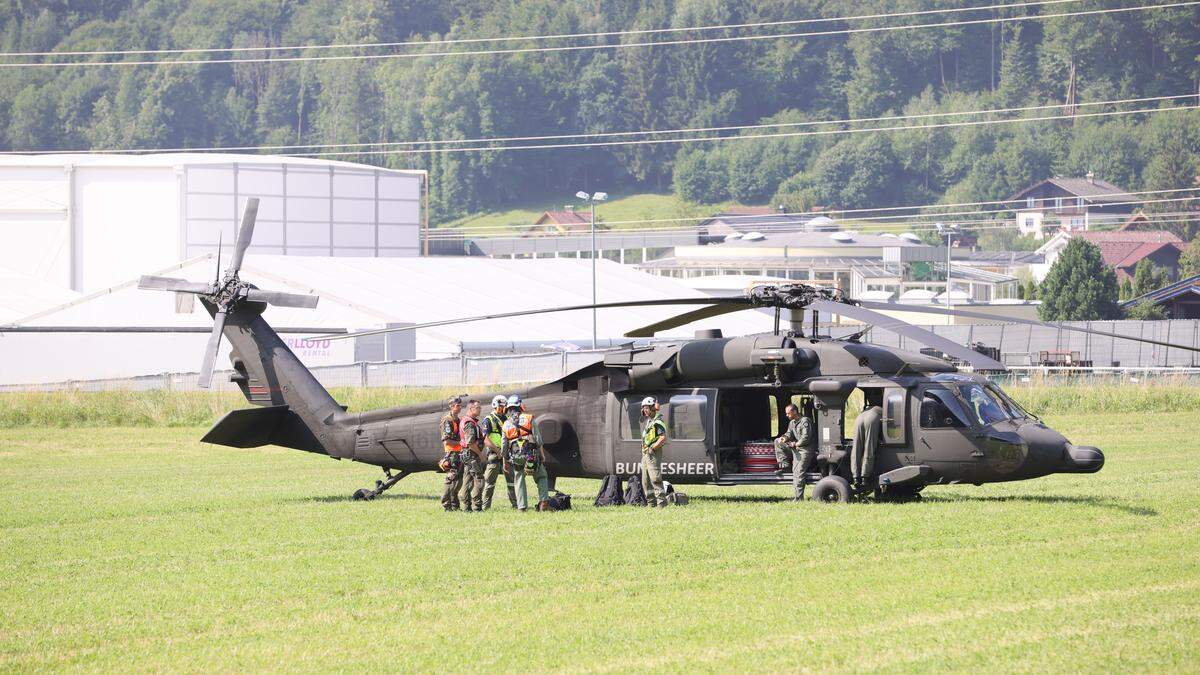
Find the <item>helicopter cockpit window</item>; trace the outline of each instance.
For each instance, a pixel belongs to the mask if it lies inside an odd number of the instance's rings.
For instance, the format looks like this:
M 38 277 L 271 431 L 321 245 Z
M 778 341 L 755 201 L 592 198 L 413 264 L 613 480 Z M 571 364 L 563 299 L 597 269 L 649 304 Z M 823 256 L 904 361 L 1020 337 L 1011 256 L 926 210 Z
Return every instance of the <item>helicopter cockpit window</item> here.
M 948 389 L 927 389 L 923 394 L 920 412 L 920 424 L 922 428 L 930 429 L 941 428 L 967 428 L 966 416 L 954 395 Z
M 707 398 L 703 396 L 687 395 L 677 395 L 670 398 L 668 406 L 669 412 L 667 419 L 669 427 L 669 438 L 683 440 L 703 440 L 705 436 L 705 426 L 704 421 Z
M 968 405 L 968 409 L 980 424 L 986 425 L 1010 419 L 1011 415 L 1002 404 L 980 385 L 971 383 L 960 385 L 959 392 Z
M 1013 418 L 1020 418 L 1037 419 L 1030 413 L 1004 392 L 997 387 L 989 384 L 987 388 L 994 398 L 1000 401 Z

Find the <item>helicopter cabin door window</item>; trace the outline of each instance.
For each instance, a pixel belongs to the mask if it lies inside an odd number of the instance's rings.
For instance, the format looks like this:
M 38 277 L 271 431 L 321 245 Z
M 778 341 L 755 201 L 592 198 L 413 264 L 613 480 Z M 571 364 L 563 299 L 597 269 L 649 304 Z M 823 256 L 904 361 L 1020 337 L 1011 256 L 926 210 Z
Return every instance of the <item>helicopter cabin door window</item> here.
M 883 442 L 887 444 L 902 445 L 906 443 L 905 424 L 905 412 L 906 390 L 898 388 L 890 388 L 885 390 L 883 400 Z
M 920 425 L 923 429 L 964 428 L 968 426 L 965 414 L 954 395 L 948 389 L 928 389 L 923 392 L 920 413 Z
M 707 398 L 701 395 L 676 395 L 669 398 L 667 419 L 669 438 L 676 440 L 704 440 L 706 436 L 705 427 L 705 414 Z

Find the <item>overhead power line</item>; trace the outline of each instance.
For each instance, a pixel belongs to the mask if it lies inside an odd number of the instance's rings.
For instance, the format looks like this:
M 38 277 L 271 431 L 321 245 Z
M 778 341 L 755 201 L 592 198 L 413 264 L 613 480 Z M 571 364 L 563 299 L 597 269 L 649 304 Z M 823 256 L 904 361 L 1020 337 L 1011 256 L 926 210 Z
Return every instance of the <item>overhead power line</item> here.
M 175 54 L 229 53 L 420 47 L 444 45 L 523 41 L 539 41 L 565 39 L 589 39 L 641 35 L 747 29 L 846 21 L 898 18 L 928 15 L 997 10 L 1016 9 L 1081 2 L 1083 0 L 1037 0 L 1026 2 L 900 12 L 731 24 L 558 34 L 418 40 L 391 42 L 345 43 L 288 46 L 274 45 L 230 47 L 168 48 L 156 49 L 8 52 L 0 52 L 0 57 L 16 57 L 21 58 L 79 56 L 119 56 Z
M 1146 108 L 1133 110 L 1067 114 L 994 120 L 903 125 L 864 128 L 735 135 L 591 142 L 444 148 L 400 149 L 282 153 L 287 156 L 312 157 L 429 154 L 579 148 L 697 143 L 772 138 L 844 135 L 879 132 L 995 125 L 1046 121 L 1156 113 L 1194 109 L 1197 105 L 1186 105 L 1161 108 Z
M 581 138 L 606 138 L 636 136 L 649 136 L 690 133 L 711 133 L 819 126 L 860 124 L 865 123 L 1015 113 L 1064 108 L 1062 103 L 968 111 L 956 111 L 829 120 L 821 120 L 658 130 L 644 130 L 482 138 L 308 144 L 200 147 L 109 149 L 22 151 L 1 151 L 0 155 L 100 154 L 119 153 L 140 154 L 182 152 L 218 152 L 281 151 L 340 148 L 376 148 L 518 142 L 558 140 Z M 1079 108 L 1200 98 L 1200 92 L 1179 95 L 1132 98 L 1076 103 L 1074 107 Z
M 963 20 L 946 22 L 787 33 L 713 37 L 603 44 L 553 46 L 506 49 L 462 50 L 376 54 L 322 55 L 299 56 L 234 58 L 189 60 L 185 59 L 0 63 L 0 68 L 48 68 L 177 65 L 191 65 L 310 62 L 357 60 L 366 61 L 390 59 L 462 56 L 478 56 L 581 51 L 714 43 L 724 43 L 897 31 L 931 28 L 939 28 L 1043 20 L 1060 18 L 1134 12 L 1146 10 L 1194 6 L 1200 4 L 1200 0 L 1192 0 L 1186 2 L 1056 13 L 1040 15 Z
M 855 223 L 872 220 L 873 225 L 857 226 L 850 228 L 865 232 L 875 230 L 883 231 L 897 227 L 908 227 L 919 228 L 920 223 L 906 223 L 894 221 L 926 218 L 932 220 L 946 219 L 962 225 L 961 216 L 978 216 L 1010 213 L 1017 209 L 1009 208 L 996 209 L 982 209 L 926 214 L 909 214 L 866 216 L 857 216 L 847 219 Z M 465 236 L 476 238 L 497 238 L 521 235 L 520 231 L 533 225 L 510 226 L 506 231 L 498 229 L 504 226 L 490 228 L 454 229 L 430 230 L 430 238 L 457 238 Z M 751 215 L 746 217 L 759 219 L 777 217 L 782 219 L 774 223 L 770 221 L 754 223 L 755 229 L 779 225 L 793 231 L 796 223 L 788 217 L 826 215 L 810 213 L 780 213 L 767 216 Z M 1200 194 L 1191 196 L 1111 202 L 1105 202 L 1104 206 L 1139 205 L 1192 202 L 1200 199 Z M 696 231 L 696 226 L 671 227 L 666 226 L 654 228 L 623 228 L 605 231 L 610 234 L 630 234 L 656 232 L 666 233 Z M 699 218 L 631 220 L 597 223 L 607 226 L 615 225 L 652 224 L 666 222 L 711 220 L 712 216 Z M 1172 190 L 1150 191 L 1139 193 L 1115 193 L 1123 195 L 1158 193 L 1174 193 L 1200 190 L 1200 188 L 1185 188 Z M 964 205 L 1004 204 L 1006 201 L 978 202 Z M 859 212 L 874 212 L 887 209 L 860 209 Z M 887 207 L 895 209 L 911 209 L 924 207 Z M 546 236 L 573 236 L 577 233 L 562 235 L 550 234 Z M 995 220 L 975 222 L 996 222 Z

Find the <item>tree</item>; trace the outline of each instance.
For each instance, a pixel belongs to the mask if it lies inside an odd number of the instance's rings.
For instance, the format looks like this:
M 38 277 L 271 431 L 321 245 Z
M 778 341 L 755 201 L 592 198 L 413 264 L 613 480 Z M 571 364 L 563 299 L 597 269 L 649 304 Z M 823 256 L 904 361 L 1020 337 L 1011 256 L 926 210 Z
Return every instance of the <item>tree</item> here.
M 1196 237 L 1186 248 L 1180 259 L 1180 270 L 1181 276 L 1185 278 L 1200 275 L 1200 237 Z
M 1128 309 L 1127 316 L 1129 319 L 1140 320 L 1161 320 L 1166 318 L 1165 312 L 1161 306 L 1149 300 L 1142 300 Z
M 1044 321 L 1070 321 L 1116 319 L 1122 314 L 1117 304 L 1118 288 L 1115 272 L 1105 264 L 1098 247 L 1080 238 L 1073 238 L 1062 251 L 1041 285 L 1039 294 L 1042 300 L 1038 315 Z
M 1132 288 L 1131 298 L 1139 297 L 1151 292 L 1169 283 L 1169 275 L 1166 269 L 1153 264 L 1149 259 L 1143 259 L 1136 265 Z
M 1132 282 L 1127 276 L 1120 284 L 1119 296 L 1119 300 L 1123 302 L 1128 300 L 1134 297 Z

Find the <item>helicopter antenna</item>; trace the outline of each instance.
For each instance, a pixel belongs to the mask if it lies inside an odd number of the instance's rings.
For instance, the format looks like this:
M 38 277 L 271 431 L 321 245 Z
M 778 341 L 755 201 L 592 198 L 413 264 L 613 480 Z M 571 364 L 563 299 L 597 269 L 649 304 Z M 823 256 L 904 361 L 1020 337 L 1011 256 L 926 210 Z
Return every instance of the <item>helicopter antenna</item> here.
M 216 262 L 216 277 L 214 283 L 215 286 L 220 284 L 220 270 L 221 264 L 222 242 L 223 231 L 219 230 L 218 235 L 218 248 Z

